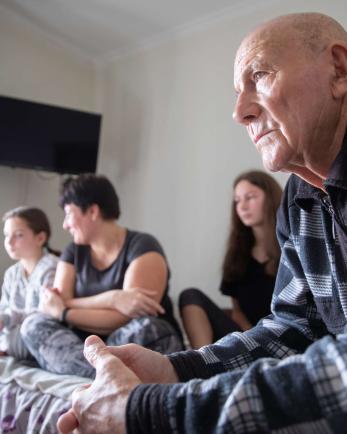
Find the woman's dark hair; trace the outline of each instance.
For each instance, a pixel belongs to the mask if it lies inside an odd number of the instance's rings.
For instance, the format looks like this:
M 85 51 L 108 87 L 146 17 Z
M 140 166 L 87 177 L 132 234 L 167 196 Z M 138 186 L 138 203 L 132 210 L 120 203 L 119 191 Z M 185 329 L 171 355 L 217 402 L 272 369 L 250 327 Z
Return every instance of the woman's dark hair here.
M 46 233 L 46 240 L 43 246 L 50 252 L 58 256 L 60 255 L 60 252 L 52 249 L 49 245 L 49 241 L 51 234 L 51 230 L 48 218 L 46 214 L 42 210 L 38 208 L 25 206 L 21 206 L 8 211 L 3 215 L 2 221 L 4 222 L 11 218 L 19 218 L 25 221 L 28 226 L 33 232 L 34 234 L 38 234 L 42 232 Z
M 92 174 L 82 174 L 76 177 L 68 177 L 62 184 L 60 190 L 60 196 L 59 203 L 62 208 L 66 205 L 73 204 L 79 207 L 84 213 L 92 204 L 97 204 L 99 207 L 103 218 L 106 220 L 118 219 L 120 215 L 119 200 L 116 192 L 112 184 L 105 176 Z
M 270 275 L 275 275 L 277 271 L 280 255 L 280 250 L 276 236 L 276 213 L 281 201 L 282 189 L 275 179 L 263 171 L 254 170 L 240 174 L 235 180 L 233 184 L 233 190 L 239 182 L 245 180 L 263 190 L 265 194 L 264 210 L 265 218 L 264 217 L 265 227 L 266 253 L 269 259 L 265 266 L 266 272 Z M 239 281 L 244 275 L 251 257 L 251 251 L 255 241 L 252 229 L 244 225 L 237 214 L 235 201 L 232 201 L 231 220 L 231 224 L 223 266 L 223 279 L 229 282 Z

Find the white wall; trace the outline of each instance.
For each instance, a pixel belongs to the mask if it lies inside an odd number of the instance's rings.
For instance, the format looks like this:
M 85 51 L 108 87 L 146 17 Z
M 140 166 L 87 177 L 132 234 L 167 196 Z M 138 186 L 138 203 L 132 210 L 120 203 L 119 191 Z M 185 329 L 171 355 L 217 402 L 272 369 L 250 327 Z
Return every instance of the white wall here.
M 95 86 L 95 72 L 91 63 L 77 56 L 56 44 L 42 33 L 16 18 L 4 9 L 0 7 L 0 94 L 30 100 L 67 107 L 92 111 L 95 110 L 96 93 Z M 53 174 L 20 169 L 13 169 L 0 166 L 0 216 L 13 207 L 25 204 L 42 207 L 47 213 L 52 225 L 53 234 L 51 245 L 61 249 L 68 242 L 69 238 L 61 228 L 63 215 L 57 204 L 60 178 Z M 5 268 L 11 263 L 5 252 L 3 247 L 0 247 L 0 278 Z
M 95 101 L 104 114 L 99 172 L 106 174 L 114 183 L 121 199 L 122 213 L 121 223 L 131 228 L 150 232 L 158 237 L 166 251 L 172 270 L 172 292 L 174 299 L 183 287 L 195 285 L 203 289 L 222 305 L 228 303 L 217 291 L 229 219 L 232 181 L 239 172 L 251 168 L 261 168 L 261 161 L 244 130 L 232 122 L 233 97 L 233 59 L 238 45 L 243 36 L 258 23 L 276 15 L 303 10 L 324 12 L 334 16 L 347 28 L 347 12 L 343 1 L 328 2 L 309 0 L 288 2 L 264 0 L 264 7 L 255 11 L 245 4 L 245 8 L 202 28 L 150 49 L 110 62 L 101 68 L 96 78 L 91 66 L 80 61 L 48 42 L 31 30 L 10 21 L 0 14 L 0 94 L 15 96 L 90 110 L 95 109 Z M 56 204 L 57 179 L 46 181 L 24 171 L 0 168 L 0 213 L 23 202 L 44 206 L 54 224 L 54 245 L 63 246 L 68 239 L 60 229 L 62 215 Z M 5 267 L 5 259 L 0 254 L 0 266 Z M 277 177 L 283 184 L 286 177 L 280 173 Z
M 307 10 L 325 12 L 334 16 L 347 26 L 347 15 L 344 4 L 327 5 L 321 1 L 306 1 L 304 5 L 298 2 L 287 2 L 286 6 L 279 2 L 273 2 L 271 8 L 266 6 L 256 11 L 236 10 L 233 16 L 226 17 L 199 30 L 153 48 L 115 60 L 103 67 L 104 99 L 104 139 L 99 169 L 109 175 L 114 182 L 120 195 L 123 212 L 122 222 L 129 227 L 147 231 L 156 235 L 162 243 L 168 256 L 172 271 L 172 293 L 175 298 L 181 289 L 188 286 L 197 286 L 208 292 L 220 305 L 227 305 L 228 300 L 218 294 L 221 262 L 223 257 L 229 221 L 232 181 L 239 172 L 248 169 L 262 167 L 260 159 L 242 127 L 235 125 L 232 119 L 233 102 L 233 59 L 240 41 L 249 30 L 262 21 L 283 13 Z M 283 184 L 287 176 L 276 174 L 277 179 Z

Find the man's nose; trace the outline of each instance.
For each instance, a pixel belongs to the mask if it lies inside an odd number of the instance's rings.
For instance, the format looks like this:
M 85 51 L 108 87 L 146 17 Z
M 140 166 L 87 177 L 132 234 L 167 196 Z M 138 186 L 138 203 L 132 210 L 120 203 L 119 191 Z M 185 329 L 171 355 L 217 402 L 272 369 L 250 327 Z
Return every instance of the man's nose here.
M 261 110 L 260 106 L 254 99 L 251 94 L 244 91 L 240 93 L 237 97 L 233 114 L 233 117 L 235 121 L 247 127 L 251 122 L 259 117 Z

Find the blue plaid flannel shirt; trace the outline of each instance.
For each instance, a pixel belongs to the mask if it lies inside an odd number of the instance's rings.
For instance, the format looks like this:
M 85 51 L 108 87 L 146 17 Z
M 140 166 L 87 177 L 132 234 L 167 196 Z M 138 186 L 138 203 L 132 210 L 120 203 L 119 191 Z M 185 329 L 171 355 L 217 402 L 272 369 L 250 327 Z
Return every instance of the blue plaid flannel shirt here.
M 174 385 L 140 385 L 131 393 L 127 408 L 127 434 L 153 433 L 170 434 L 240 433 L 312 434 L 347 433 L 347 313 L 347 143 L 346 139 L 325 183 L 327 195 L 293 175 L 288 182 L 278 216 L 277 232 L 282 252 L 272 304 L 272 315 L 262 320 L 252 329 L 243 333 L 236 332 L 228 335 L 216 343 L 196 351 L 181 352 L 169 356 L 182 382 Z

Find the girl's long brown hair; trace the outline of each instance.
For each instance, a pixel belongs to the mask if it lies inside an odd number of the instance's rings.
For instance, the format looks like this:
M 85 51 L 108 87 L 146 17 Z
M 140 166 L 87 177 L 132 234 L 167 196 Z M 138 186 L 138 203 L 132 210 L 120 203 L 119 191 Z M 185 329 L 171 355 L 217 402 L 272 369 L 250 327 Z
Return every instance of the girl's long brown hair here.
M 269 259 L 265 268 L 268 275 L 275 275 L 277 271 L 280 255 L 280 249 L 277 241 L 275 229 L 276 225 L 276 213 L 281 201 L 282 189 L 275 179 L 263 171 L 252 170 L 241 174 L 234 180 L 233 190 L 240 181 L 245 180 L 263 190 L 265 194 L 264 211 L 265 216 L 264 220 L 265 224 L 266 253 Z M 223 264 L 223 279 L 229 282 L 239 281 L 244 275 L 251 257 L 251 251 L 255 241 L 252 229 L 244 225 L 240 219 L 236 211 L 236 204 L 232 200 L 231 219 L 231 223 L 226 252 Z

